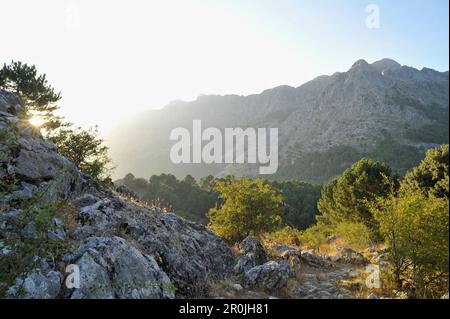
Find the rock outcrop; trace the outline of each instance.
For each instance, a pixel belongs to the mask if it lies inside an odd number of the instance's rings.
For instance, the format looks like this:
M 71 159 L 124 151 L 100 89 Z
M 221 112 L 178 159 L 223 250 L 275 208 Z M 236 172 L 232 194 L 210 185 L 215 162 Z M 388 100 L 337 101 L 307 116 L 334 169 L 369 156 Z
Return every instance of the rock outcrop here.
M 102 186 L 81 172 L 69 161 L 58 154 L 55 145 L 43 139 L 39 133 L 19 117 L 24 108 L 21 100 L 12 94 L 0 90 L 0 176 L 2 188 L 0 192 L 0 252 L 5 261 L 15 253 L 7 243 L 14 237 L 19 248 L 25 235 L 23 230 L 27 230 L 27 239 L 38 235 L 40 240 L 60 242 L 64 248 L 54 261 L 37 255 L 41 265 L 35 265 L 24 275 L 19 275 L 7 290 L 10 297 L 36 298 L 158 298 L 199 297 L 204 296 L 210 283 L 222 279 L 231 273 L 235 260 L 234 254 L 224 241 L 211 233 L 202 225 L 190 222 L 174 215 L 127 199 L 133 194 L 124 194 L 125 190 L 118 192 Z M 27 212 L 22 205 L 24 200 L 32 201 L 34 206 L 61 203 L 58 218 L 54 218 L 50 229 L 43 237 L 35 231 L 33 223 L 20 225 L 21 233 L 17 234 L 17 224 Z M 63 280 L 68 274 L 64 272 L 67 265 L 76 266 L 80 272 L 80 288 L 67 288 Z
M 332 261 L 337 262 L 343 262 L 353 264 L 364 265 L 368 264 L 369 261 L 360 253 L 350 248 L 344 248 L 336 255 L 332 257 L 331 258 Z
M 237 263 L 234 268 L 235 273 L 238 274 L 244 273 L 254 267 L 258 265 L 264 264 L 268 259 L 267 253 L 265 249 L 261 243 L 255 238 L 251 236 L 248 236 L 240 243 L 238 248 L 241 255 Z
M 270 292 L 283 287 L 286 285 L 290 275 L 290 269 L 289 264 L 285 261 L 278 262 L 276 261 L 270 261 L 262 265 L 257 266 L 245 272 L 244 277 L 244 285 L 248 288 L 255 289 L 259 289 Z

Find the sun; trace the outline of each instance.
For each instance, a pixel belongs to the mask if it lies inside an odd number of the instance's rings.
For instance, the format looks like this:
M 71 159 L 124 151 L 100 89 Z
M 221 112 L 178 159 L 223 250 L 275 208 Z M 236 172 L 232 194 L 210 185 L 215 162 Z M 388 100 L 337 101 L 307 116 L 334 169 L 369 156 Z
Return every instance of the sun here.
M 41 117 L 37 115 L 35 115 L 29 119 L 29 123 L 34 126 L 37 127 L 41 127 L 44 123 L 45 125 L 45 120 Z

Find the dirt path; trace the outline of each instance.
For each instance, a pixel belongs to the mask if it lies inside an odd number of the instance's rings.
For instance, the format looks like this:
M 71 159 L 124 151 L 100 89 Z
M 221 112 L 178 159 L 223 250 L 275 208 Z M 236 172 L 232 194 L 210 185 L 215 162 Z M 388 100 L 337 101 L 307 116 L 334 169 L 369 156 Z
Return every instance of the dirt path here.
M 356 298 L 355 294 L 348 288 L 358 285 L 353 282 L 361 276 L 361 268 L 349 265 L 340 265 L 332 268 L 316 268 L 308 266 L 304 266 L 301 273 L 300 278 L 292 280 L 287 289 L 291 298 L 310 299 L 341 299 Z
M 298 299 L 347 299 L 358 298 L 355 288 L 360 280 L 363 268 L 357 266 L 346 264 L 340 264 L 329 268 L 321 267 L 320 268 L 303 264 L 299 275 L 295 278 L 291 278 L 286 286 L 277 293 L 270 294 L 263 292 L 244 289 L 236 289 L 231 281 L 228 283 L 227 287 L 216 293 L 210 297 L 217 298 L 232 298 L 255 299 L 281 298 Z

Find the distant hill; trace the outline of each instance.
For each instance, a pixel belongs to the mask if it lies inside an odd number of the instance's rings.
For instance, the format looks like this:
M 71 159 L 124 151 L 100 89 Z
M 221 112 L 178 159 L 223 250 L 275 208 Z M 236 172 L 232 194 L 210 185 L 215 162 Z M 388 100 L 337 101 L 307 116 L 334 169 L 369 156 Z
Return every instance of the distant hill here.
M 449 141 L 449 72 L 440 72 L 426 68 L 420 70 L 402 65 L 388 58 L 370 64 L 363 60 L 357 61 L 348 71 L 327 76 L 321 76 L 298 87 L 282 86 L 267 90 L 259 94 L 247 96 L 228 95 L 224 96 L 208 95 L 199 97 L 193 102 L 176 101 L 157 111 L 148 111 L 123 124 L 109 139 L 113 158 L 117 166 L 116 175 L 121 177 L 130 172 L 138 176 L 148 177 L 155 174 L 171 173 L 181 178 L 188 174 L 199 177 L 210 174 L 220 176 L 229 174 L 254 176 L 258 173 L 255 165 L 238 165 L 172 164 L 169 158 L 169 151 L 173 142 L 169 141 L 170 131 L 176 127 L 192 128 L 192 119 L 201 119 L 204 127 L 279 127 L 279 169 L 276 175 L 266 177 L 277 179 L 300 179 L 312 182 L 324 182 L 340 174 L 352 163 L 365 156 L 384 161 L 400 174 L 418 163 L 427 149 Z

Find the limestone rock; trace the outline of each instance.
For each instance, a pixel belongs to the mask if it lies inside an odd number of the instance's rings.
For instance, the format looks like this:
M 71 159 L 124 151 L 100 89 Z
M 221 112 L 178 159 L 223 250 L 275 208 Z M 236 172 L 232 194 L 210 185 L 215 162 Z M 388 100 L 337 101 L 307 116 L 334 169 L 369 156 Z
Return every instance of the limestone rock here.
M 282 288 L 286 285 L 289 278 L 290 272 L 290 268 L 287 262 L 283 261 L 279 262 L 274 261 L 270 261 L 262 265 L 257 266 L 247 271 L 244 276 L 244 284 L 247 288 L 254 289 L 261 289 L 265 291 L 271 291 Z
M 241 254 L 245 254 L 252 253 L 254 254 L 254 258 L 257 265 L 265 263 L 268 259 L 266 250 L 263 246 L 256 238 L 252 236 L 247 236 L 239 245 L 239 250 Z
M 38 269 L 33 270 L 31 274 L 25 277 L 25 279 L 17 279 L 15 285 L 10 288 L 8 292 L 10 296 L 14 298 L 35 299 L 53 299 L 57 297 L 60 291 L 61 284 L 62 280 L 62 274 L 56 271 L 52 270 L 46 271 L 38 268 Z
M 80 266 L 80 271 L 82 275 L 80 283 L 82 290 L 78 293 L 76 289 L 72 298 L 77 298 L 114 297 L 122 299 L 174 298 L 174 290 L 169 278 L 160 268 L 152 256 L 144 255 L 129 243 L 123 239 L 118 237 L 91 237 L 80 246 L 81 259 L 76 264 Z

